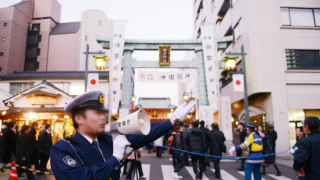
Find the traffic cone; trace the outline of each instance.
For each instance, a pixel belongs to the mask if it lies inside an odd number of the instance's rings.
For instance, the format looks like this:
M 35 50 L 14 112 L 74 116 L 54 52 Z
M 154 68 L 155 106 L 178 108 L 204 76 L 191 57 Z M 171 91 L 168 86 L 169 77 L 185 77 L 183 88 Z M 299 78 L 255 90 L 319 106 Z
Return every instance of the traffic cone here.
M 18 180 L 17 170 L 15 165 L 15 161 L 13 161 L 12 164 L 11 172 L 10 176 L 10 180 Z

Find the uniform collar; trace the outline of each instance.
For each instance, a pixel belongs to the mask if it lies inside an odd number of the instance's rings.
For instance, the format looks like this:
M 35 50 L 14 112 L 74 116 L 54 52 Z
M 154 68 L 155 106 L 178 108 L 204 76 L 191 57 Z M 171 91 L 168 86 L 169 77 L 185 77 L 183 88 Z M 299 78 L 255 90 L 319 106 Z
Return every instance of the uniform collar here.
M 95 140 L 93 140 L 89 137 L 83 134 L 78 131 L 77 132 L 83 136 L 91 145 L 93 141 L 97 141 L 97 142 L 99 145 L 97 137 Z

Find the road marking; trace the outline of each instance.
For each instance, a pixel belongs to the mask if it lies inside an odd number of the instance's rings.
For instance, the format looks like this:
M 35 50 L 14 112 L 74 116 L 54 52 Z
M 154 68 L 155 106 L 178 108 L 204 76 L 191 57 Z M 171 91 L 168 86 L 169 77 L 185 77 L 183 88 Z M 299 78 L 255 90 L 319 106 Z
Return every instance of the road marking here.
M 169 161 L 172 161 L 174 159 L 170 158 L 169 157 Z M 191 159 L 187 159 L 190 161 L 191 161 Z
M 194 174 L 193 169 L 194 168 L 190 167 L 185 166 L 185 167 L 193 179 L 195 180 L 195 172 Z M 203 174 L 202 180 L 209 180 L 209 178 L 208 178 Z
M 237 180 L 237 178 L 236 178 L 224 170 L 221 170 L 220 168 L 221 177 L 222 179 L 229 180 Z M 215 169 L 210 169 L 214 172 L 215 172 Z
M 239 173 L 244 176 L 245 176 L 245 173 L 242 171 L 238 171 L 238 173 Z M 254 179 L 253 174 L 252 172 L 251 175 L 251 179 Z M 265 180 L 265 178 L 262 178 L 262 180 Z
M 142 168 L 144 176 L 145 178 L 146 176 L 146 180 L 149 180 L 150 178 L 150 164 L 142 164 Z
M 165 180 L 170 180 L 174 179 L 173 174 L 174 169 L 172 165 L 161 165 L 162 172 L 163 178 Z
M 269 176 L 275 179 L 280 180 L 292 180 L 288 178 L 283 176 L 277 176 L 273 174 L 267 174 L 267 176 Z

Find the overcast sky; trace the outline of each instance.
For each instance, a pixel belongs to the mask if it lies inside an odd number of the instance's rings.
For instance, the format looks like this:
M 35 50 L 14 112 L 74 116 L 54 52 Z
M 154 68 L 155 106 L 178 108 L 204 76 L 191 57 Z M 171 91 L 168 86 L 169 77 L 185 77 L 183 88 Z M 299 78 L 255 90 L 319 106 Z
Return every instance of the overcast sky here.
M 103 10 L 110 20 L 127 20 L 126 31 L 125 37 L 129 39 L 190 39 L 193 32 L 192 11 L 192 0 L 58 0 L 62 7 L 61 22 L 66 22 L 81 21 L 81 13 L 86 10 L 98 9 Z M 178 101 L 178 93 L 177 84 L 149 84 L 136 82 L 135 87 L 135 92 L 137 97 L 170 97 L 172 101 L 172 104 L 177 105 Z M 138 60 L 158 60 L 158 52 L 154 51 L 150 52 L 135 52 L 132 56 Z M 0 7 L 6 7 L 21 1 L 19 0 L 0 0 Z M 184 52 L 172 52 L 172 60 L 180 60 L 184 57 Z M 136 69 L 137 72 L 140 69 Z

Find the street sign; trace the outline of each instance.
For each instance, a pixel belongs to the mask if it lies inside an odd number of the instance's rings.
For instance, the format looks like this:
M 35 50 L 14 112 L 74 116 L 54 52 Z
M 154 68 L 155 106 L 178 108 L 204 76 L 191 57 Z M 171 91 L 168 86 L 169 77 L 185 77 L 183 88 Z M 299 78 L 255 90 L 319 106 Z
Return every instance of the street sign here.
M 171 46 L 159 46 L 159 65 L 165 65 L 167 66 L 171 64 L 170 57 L 171 50 Z

